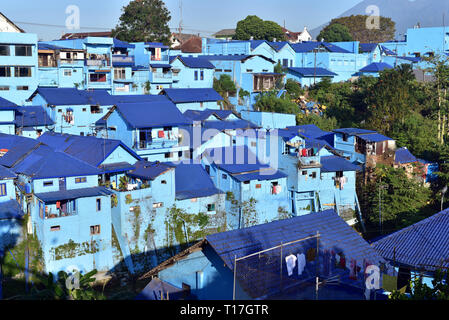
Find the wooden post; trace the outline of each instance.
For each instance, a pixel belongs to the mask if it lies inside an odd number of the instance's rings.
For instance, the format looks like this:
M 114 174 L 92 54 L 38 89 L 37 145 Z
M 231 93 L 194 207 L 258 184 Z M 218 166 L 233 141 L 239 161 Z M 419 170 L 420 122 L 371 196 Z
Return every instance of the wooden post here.
M 236 282 L 236 274 L 237 264 L 236 266 L 237 259 L 235 255 L 234 260 L 234 277 L 233 292 L 233 300 L 235 300 Z

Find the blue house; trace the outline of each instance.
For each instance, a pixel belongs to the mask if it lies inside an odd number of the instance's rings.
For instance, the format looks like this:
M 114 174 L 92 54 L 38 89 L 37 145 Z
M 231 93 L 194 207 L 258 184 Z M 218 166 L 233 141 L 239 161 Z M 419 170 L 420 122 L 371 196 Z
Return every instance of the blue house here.
M 10 134 L 15 134 L 15 116 L 18 106 L 14 103 L 1 97 L 0 98 L 0 120 L 1 118 L 0 127 L 0 131 L 1 133 Z
M 395 276 L 398 277 L 397 282 L 397 289 L 404 287 L 409 285 L 409 281 L 422 275 L 424 283 L 433 288 L 432 280 L 437 269 L 444 271 L 449 267 L 449 233 L 446 231 L 449 226 L 449 211 L 445 210 L 428 218 L 380 239 L 372 244 L 372 248 L 374 249 L 395 268 Z
M 21 240 L 22 230 L 22 225 L 21 221 L 23 216 L 23 212 L 19 204 L 16 200 L 16 192 L 14 184 L 14 179 L 17 177 L 15 173 L 5 167 L 0 165 L 0 251 L 8 247 L 14 245 Z
M 139 83 L 134 83 L 133 72 L 132 70 L 135 65 L 135 58 L 132 51 L 136 46 L 128 43 L 117 39 L 113 39 L 112 58 L 112 65 L 114 69 L 113 88 L 112 90 L 113 94 L 121 94 L 138 93 Z
M 83 135 L 93 135 L 96 122 L 105 115 L 114 105 L 114 101 L 107 91 L 103 90 L 79 90 L 75 88 L 38 88 L 34 94 L 30 98 L 31 103 L 35 105 L 43 105 L 47 113 L 54 122 L 56 132 Z
M 391 269 L 386 265 L 386 261 L 361 237 L 331 210 L 303 216 L 232 231 L 209 235 L 201 241 L 149 271 L 141 279 L 151 279 L 155 277 L 166 285 L 174 287 L 179 290 L 146 290 L 139 295 L 139 299 L 154 299 L 154 295 L 169 291 L 169 299 L 174 300 L 181 295 L 185 299 L 212 300 L 286 299 L 305 300 L 331 300 L 340 299 L 363 300 L 367 299 L 365 279 L 368 266 L 378 266 L 382 274 L 391 274 Z M 286 258 L 293 254 L 295 257 L 304 254 L 305 260 L 300 271 L 299 264 L 287 265 Z M 318 297 L 314 286 L 318 283 L 327 281 L 335 283 L 331 286 L 318 286 Z
M 195 57 L 186 57 L 177 55 L 179 56 L 172 57 L 170 63 L 172 67 L 173 79 L 173 88 L 212 88 L 213 86 L 214 72 L 215 66 L 209 61 L 207 59 Z
M 179 126 L 191 125 L 191 121 L 186 118 L 182 114 L 170 100 L 161 96 L 157 96 L 151 101 L 146 102 L 124 103 L 117 103 L 102 120 L 106 122 L 107 133 L 109 138 L 121 140 L 130 148 L 134 150 L 139 156 L 146 160 L 166 162 L 171 161 L 177 161 L 182 158 L 183 152 L 189 148 L 179 146 Z
M 73 49 L 48 43 L 38 42 L 39 87 L 49 87 L 72 88 L 76 87 L 83 89 L 86 83 L 85 79 L 84 70 L 86 51 L 83 49 Z
M 300 86 L 305 86 L 310 87 L 321 81 L 326 78 L 332 80 L 337 74 L 326 69 L 320 67 L 316 68 L 310 67 L 309 68 L 289 67 L 287 70 L 287 79 L 292 79 L 296 81 L 302 85 Z
M 72 272 L 71 268 L 86 272 L 95 269 L 106 271 L 113 267 L 111 247 L 111 191 L 98 185 L 98 176 L 100 170 L 63 152 L 58 152 L 47 146 L 32 139 L 15 136 L 2 135 L 0 140 L 1 146 L 7 150 L 1 159 L 2 164 L 17 174 L 17 187 L 21 190 L 20 201 L 24 210 L 30 217 L 30 223 L 29 230 L 36 235 L 41 244 L 45 268 L 45 272 L 57 273 L 61 270 Z
M 226 201 L 227 223 L 229 229 L 237 229 L 289 217 L 291 211 L 287 188 L 287 175 L 272 167 L 267 164 L 262 163 L 248 147 L 240 145 L 240 146 L 227 147 L 207 150 L 203 158 L 203 165 L 213 180 L 216 187 L 226 193 Z
M 173 74 L 172 74 L 169 56 L 170 56 L 170 51 L 169 47 L 162 44 L 162 43 L 140 42 L 131 44 L 135 46 L 133 53 L 134 53 L 136 67 L 137 66 L 141 66 L 149 70 L 149 78 L 148 78 L 150 90 L 148 90 L 148 93 L 153 94 L 159 94 L 163 89 L 172 87 L 173 79 Z
M 38 85 L 38 59 L 37 36 L 36 34 L 9 32 L 0 32 L 0 97 L 22 106 L 28 98 L 36 89 Z
M 241 110 L 240 113 L 242 119 L 249 121 L 260 127 L 268 130 L 285 128 L 289 126 L 296 126 L 296 115 L 292 114 L 285 114 L 270 112 L 260 112 L 245 110 Z
M 173 88 L 169 89 L 164 89 L 161 94 L 165 95 L 168 99 L 174 103 L 179 110 L 183 113 L 188 110 L 199 110 L 201 111 L 207 109 L 221 109 L 220 102 L 224 99 L 212 88 Z
M 393 66 L 383 62 L 374 62 L 360 69 L 359 72 L 360 75 L 371 76 L 378 77 L 380 72 L 385 70 L 388 69 L 393 69 Z

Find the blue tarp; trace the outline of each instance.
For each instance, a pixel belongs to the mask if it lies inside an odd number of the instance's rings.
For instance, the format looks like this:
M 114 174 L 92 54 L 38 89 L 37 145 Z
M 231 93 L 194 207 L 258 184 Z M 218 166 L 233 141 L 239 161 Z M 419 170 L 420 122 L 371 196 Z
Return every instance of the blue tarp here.
M 112 195 L 114 193 L 105 187 L 100 186 L 98 187 L 87 188 L 79 189 L 75 189 L 59 191 L 44 193 L 38 193 L 34 195 L 46 203 L 52 203 L 58 201 L 69 200 L 81 198 L 104 196 Z
M 170 88 L 168 89 L 164 89 L 163 91 L 168 98 L 175 103 L 184 103 L 199 102 L 220 101 L 224 99 L 212 88 L 190 88 L 186 89 L 182 88 Z
M 22 218 L 24 214 L 20 206 L 16 200 L 11 200 L 4 202 L 0 203 L 0 220 L 18 219 Z
M 325 156 L 320 158 L 320 161 L 322 165 L 321 172 L 325 172 L 352 171 L 359 171 L 362 169 L 358 166 L 353 164 L 347 160 L 341 157 L 335 156 Z
M 139 129 L 140 128 L 154 128 L 170 126 L 190 125 L 192 121 L 186 118 L 172 102 L 168 101 L 157 101 L 153 102 L 129 103 L 117 103 L 117 109 L 118 111 L 129 125 L 133 128 Z
M 176 193 L 176 200 L 182 200 L 196 198 L 206 197 L 218 194 L 222 192 L 216 188 L 213 182 L 210 177 L 204 169 L 200 164 L 178 164 L 175 169 Z
M 373 244 L 373 248 L 386 259 L 404 265 L 420 270 L 421 269 L 433 271 L 438 268 L 449 268 L 449 209 L 445 210 L 430 217 L 381 239 Z
M 402 147 L 404 148 L 397 149 L 395 153 L 395 163 L 399 164 L 412 163 L 417 162 L 418 160 L 406 147 Z

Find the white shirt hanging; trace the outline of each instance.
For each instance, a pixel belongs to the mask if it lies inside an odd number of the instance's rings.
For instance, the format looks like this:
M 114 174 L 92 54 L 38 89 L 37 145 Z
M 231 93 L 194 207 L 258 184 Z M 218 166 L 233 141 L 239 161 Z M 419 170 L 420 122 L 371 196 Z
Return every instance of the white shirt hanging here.
M 296 265 L 296 261 L 297 259 L 295 255 L 291 254 L 285 258 L 288 274 L 288 276 L 291 276 L 293 273 L 293 269 L 294 269 Z
M 306 259 L 304 254 L 299 254 L 297 255 L 298 263 L 298 275 L 301 275 L 303 273 L 306 263 Z

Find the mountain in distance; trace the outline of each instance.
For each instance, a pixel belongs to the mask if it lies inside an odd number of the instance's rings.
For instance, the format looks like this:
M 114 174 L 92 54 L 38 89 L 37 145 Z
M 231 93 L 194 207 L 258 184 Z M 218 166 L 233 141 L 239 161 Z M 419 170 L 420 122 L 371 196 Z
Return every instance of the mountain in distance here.
M 408 28 L 412 28 L 419 23 L 421 27 L 436 27 L 443 26 L 443 20 L 445 20 L 445 25 L 449 27 L 449 0 L 365 0 L 337 17 L 344 17 L 354 15 L 367 15 L 366 10 L 368 7 L 374 5 L 379 7 L 381 16 L 392 18 L 393 21 L 396 22 L 396 32 L 398 39 L 402 39 Z M 316 38 L 322 29 L 330 23 L 329 22 L 311 31 L 312 36 Z

